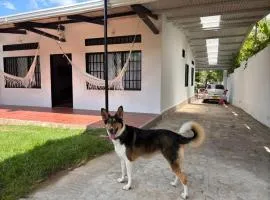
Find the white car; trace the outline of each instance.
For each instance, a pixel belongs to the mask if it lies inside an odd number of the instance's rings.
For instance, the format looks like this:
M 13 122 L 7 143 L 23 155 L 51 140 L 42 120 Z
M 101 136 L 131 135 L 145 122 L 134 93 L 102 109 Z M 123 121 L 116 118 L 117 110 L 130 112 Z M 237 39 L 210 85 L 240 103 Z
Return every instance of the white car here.
M 227 99 L 226 95 L 227 91 L 224 87 L 223 85 L 219 84 L 208 84 L 206 88 L 203 96 L 203 100 L 204 102 L 211 101 L 219 101 L 221 99 L 225 100 L 226 103 Z

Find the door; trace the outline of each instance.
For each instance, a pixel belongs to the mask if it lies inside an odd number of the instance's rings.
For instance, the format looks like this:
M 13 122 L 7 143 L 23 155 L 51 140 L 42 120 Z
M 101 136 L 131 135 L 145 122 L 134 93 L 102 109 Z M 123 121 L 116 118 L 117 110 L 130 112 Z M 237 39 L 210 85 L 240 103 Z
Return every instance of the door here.
M 50 56 L 51 72 L 51 85 L 52 103 L 52 107 L 73 107 L 73 97 L 72 78 L 72 67 L 69 63 L 67 59 L 62 55 L 64 54 L 55 54 Z M 67 55 L 71 60 L 71 54 L 67 54 Z

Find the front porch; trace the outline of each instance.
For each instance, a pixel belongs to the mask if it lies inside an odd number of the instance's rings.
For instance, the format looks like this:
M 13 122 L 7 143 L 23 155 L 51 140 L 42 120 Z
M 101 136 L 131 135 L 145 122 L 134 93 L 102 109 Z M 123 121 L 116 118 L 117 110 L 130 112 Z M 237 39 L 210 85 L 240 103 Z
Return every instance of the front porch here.
M 99 111 L 87 110 L 83 110 L 68 108 L 60 108 L 62 107 L 54 108 L 28 107 L 24 106 L 6 106 L 0 105 L 0 124 L 26 125 L 36 125 L 57 127 L 78 128 L 97 128 L 104 127 Z M 125 123 L 133 126 L 142 127 L 152 121 L 158 116 L 157 114 L 139 113 L 129 113 L 124 114 Z

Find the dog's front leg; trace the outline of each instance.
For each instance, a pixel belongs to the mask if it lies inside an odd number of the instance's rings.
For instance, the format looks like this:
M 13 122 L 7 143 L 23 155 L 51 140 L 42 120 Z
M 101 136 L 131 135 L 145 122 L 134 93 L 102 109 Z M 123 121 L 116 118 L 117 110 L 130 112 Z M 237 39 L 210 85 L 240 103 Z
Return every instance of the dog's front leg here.
M 124 182 L 126 172 L 125 174 L 125 170 L 126 170 L 125 164 L 125 160 L 121 158 L 120 161 L 121 159 L 121 171 L 122 173 L 121 178 L 119 178 L 116 180 L 120 183 Z
M 122 188 L 125 190 L 129 190 L 131 188 L 132 180 L 131 174 L 132 172 L 132 164 L 126 157 L 125 162 L 127 171 L 128 183 Z

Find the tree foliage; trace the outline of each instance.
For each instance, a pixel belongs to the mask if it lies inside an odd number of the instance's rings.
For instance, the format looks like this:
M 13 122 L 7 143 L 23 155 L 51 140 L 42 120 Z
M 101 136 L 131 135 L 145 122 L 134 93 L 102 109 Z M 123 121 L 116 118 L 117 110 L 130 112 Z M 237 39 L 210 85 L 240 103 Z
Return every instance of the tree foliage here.
M 222 81 L 223 77 L 223 71 L 221 70 L 210 70 L 208 71 L 197 71 L 195 75 L 195 80 L 199 87 L 207 87 L 205 86 L 209 83 L 217 83 Z
M 229 73 L 232 73 L 235 69 L 239 67 L 242 61 L 246 61 L 252 56 L 256 54 L 267 46 L 270 42 L 270 21 L 265 18 L 260 21 L 256 23 L 256 24 L 251 31 L 243 44 L 242 48 L 240 50 L 237 54 L 233 56 L 233 60 L 231 68 L 229 69 Z

